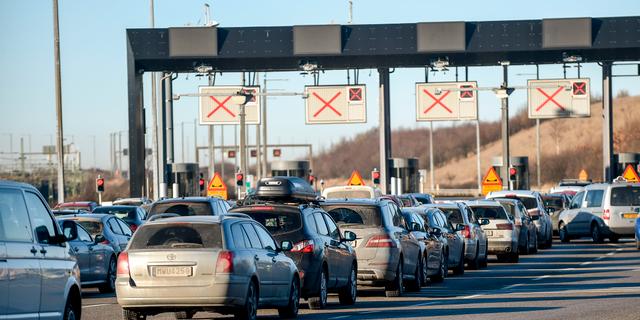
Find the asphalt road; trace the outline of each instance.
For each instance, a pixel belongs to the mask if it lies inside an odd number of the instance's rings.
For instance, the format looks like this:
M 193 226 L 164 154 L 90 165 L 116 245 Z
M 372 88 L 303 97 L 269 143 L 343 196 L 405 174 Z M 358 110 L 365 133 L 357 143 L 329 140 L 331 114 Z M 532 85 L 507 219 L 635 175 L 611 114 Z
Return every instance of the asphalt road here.
M 539 251 L 536 255 L 522 256 L 518 264 L 506 264 L 491 260 L 488 268 L 476 271 L 468 271 L 462 276 L 451 276 L 442 284 L 434 284 L 424 288 L 421 293 L 411 294 L 401 298 L 385 298 L 381 288 L 361 288 L 357 304 L 348 308 L 340 307 L 336 297 L 331 297 L 329 307 L 324 310 L 308 310 L 304 302 L 299 317 L 303 319 L 414 319 L 418 318 L 478 320 L 483 319 L 515 319 L 519 320 L 534 319 L 585 319 L 640 320 L 640 250 L 635 249 L 635 243 L 623 240 L 617 244 L 595 244 L 585 240 L 562 244 L 556 241 L 552 249 Z M 113 295 L 103 295 L 92 289 L 87 289 L 83 294 L 83 319 L 119 319 L 122 312 Z M 276 310 L 260 310 L 260 318 L 277 318 Z M 198 313 L 195 318 L 206 319 L 224 317 L 218 314 Z M 172 314 L 162 314 L 150 319 L 173 319 Z

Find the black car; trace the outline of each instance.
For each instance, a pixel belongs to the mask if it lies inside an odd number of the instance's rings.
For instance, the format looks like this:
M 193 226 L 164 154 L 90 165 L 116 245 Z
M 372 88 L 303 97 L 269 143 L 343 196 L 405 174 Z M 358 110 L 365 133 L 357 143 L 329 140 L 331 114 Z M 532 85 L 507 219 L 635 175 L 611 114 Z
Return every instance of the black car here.
M 170 198 L 157 201 L 152 205 L 146 219 L 150 219 L 154 216 L 160 214 L 169 214 L 182 216 L 211 215 L 217 216 L 226 214 L 230 207 L 228 203 L 221 199 L 213 197 L 184 197 L 180 198 Z
M 146 212 L 141 208 L 137 206 L 132 206 L 121 205 L 117 206 L 104 206 L 94 209 L 93 213 L 104 213 L 116 216 L 124 221 L 129 225 L 130 229 L 134 232 L 143 224 L 146 218 Z
M 294 248 L 286 254 L 293 259 L 300 271 L 301 285 L 301 296 L 307 300 L 311 309 L 319 309 L 326 307 L 328 292 L 338 292 L 340 304 L 350 305 L 355 303 L 357 295 L 357 261 L 354 249 L 348 244 L 357 237 L 351 232 L 347 232 L 343 235 L 333 219 L 325 211 L 312 201 L 316 195 L 306 181 L 298 178 L 283 177 L 261 179 L 255 194 L 242 206 L 231 209 L 229 213 L 245 213 L 264 226 L 278 242 L 291 241 Z
M 127 223 L 120 219 L 112 215 L 106 214 L 99 214 L 89 213 L 87 214 L 69 215 L 55 217 L 59 220 L 73 220 L 83 227 L 93 238 L 96 243 L 107 245 L 111 247 L 117 255 L 126 249 L 128 242 L 133 234 Z

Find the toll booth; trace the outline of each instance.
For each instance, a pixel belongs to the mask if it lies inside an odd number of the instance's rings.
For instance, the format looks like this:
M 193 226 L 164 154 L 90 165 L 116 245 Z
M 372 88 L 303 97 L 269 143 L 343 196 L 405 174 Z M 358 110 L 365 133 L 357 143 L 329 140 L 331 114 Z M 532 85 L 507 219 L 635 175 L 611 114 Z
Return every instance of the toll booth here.
M 621 175 L 629 164 L 633 166 L 634 169 L 638 172 L 640 168 L 640 153 L 620 153 L 615 155 L 617 159 L 616 164 L 617 165 L 616 170 L 617 175 Z
M 178 197 L 197 196 L 201 195 L 199 188 L 199 167 L 197 163 L 173 163 L 171 166 L 171 170 L 172 184 L 177 184 L 177 194 L 174 195 L 175 187 L 172 188 L 172 197 Z
M 398 189 L 402 193 L 415 193 L 420 192 L 420 183 L 419 160 L 418 158 L 389 158 L 390 177 L 394 178 L 393 181 L 398 181 L 395 179 L 400 179 L 400 188 Z
M 282 160 L 280 161 L 275 161 L 271 163 L 271 172 L 272 176 L 289 176 L 302 178 L 308 181 L 309 176 L 310 172 L 310 161 L 288 161 Z
M 521 157 L 515 156 L 510 158 L 510 163 L 512 167 L 516 169 L 515 180 L 510 182 L 510 190 L 530 190 L 530 176 L 528 161 L 528 157 Z M 500 170 L 502 166 L 502 157 L 492 157 L 492 165 L 496 171 L 500 174 L 501 172 Z M 507 179 L 509 182 L 509 176 L 505 177 L 501 177 L 501 179 Z

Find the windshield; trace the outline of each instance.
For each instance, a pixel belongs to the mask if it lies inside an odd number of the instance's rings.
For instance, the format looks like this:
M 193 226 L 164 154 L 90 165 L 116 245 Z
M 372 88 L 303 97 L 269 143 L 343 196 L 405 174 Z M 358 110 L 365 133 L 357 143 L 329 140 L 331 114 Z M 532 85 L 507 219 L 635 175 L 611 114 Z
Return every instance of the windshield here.
M 76 220 L 76 222 L 86 229 L 92 236 L 102 234 L 102 230 L 103 228 L 102 223 L 98 221 L 88 220 Z
M 440 207 L 439 209 L 443 212 L 449 221 L 453 224 L 464 224 L 464 220 L 461 211 L 457 208 L 444 208 Z
M 416 200 L 422 204 L 431 204 L 432 202 L 430 198 L 426 197 L 419 196 L 415 196 Z
M 141 249 L 169 249 L 184 248 L 188 249 L 209 248 L 222 248 L 222 236 L 219 224 L 165 224 L 144 226 L 136 232 L 131 242 L 130 250 Z
M 121 219 L 126 219 L 128 218 L 135 219 L 136 208 L 126 208 L 102 207 L 98 207 L 92 212 L 95 213 L 106 213 L 111 215 L 115 215 L 117 217 Z
M 543 199 L 545 207 L 550 207 L 556 209 L 562 209 L 563 207 L 563 199 L 558 197 L 544 197 Z
M 243 212 L 261 224 L 274 236 L 295 231 L 301 229 L 301 222 L 300 213 L 292 212 L 260 211 L 247 211 Z
M 371 198 L 371 194 L 369 191 L 363 190 L 343 190 L 341 191 L 336 191 L 328 192 L 325 197 L 325 198 L 330 199 L 348 199 L 367 198 L 365 199 Z
M 636 186 L 628 186 L 624 187 L 620 187 L 612 188 L 611 201 L 611 206 L 640 206 L 640 187 Z
M 149 216 L 160 213 L 173 213 L 177 214 L 181 216 L 212 215 L 212 211 L 208 202 L 170 202 L 166 203 L 161 203 L 153 206 L 149 215 Z
M 376 206 L 352 206 L 348 207 L 323 207 L 338 225 L 351 225 L 374 226 L 376 227 L 381 225 L 381 216 L 379 208 Z
M 515 219 L 514 218 L 516 214 L 516 207 L 512 202 L 506 201 L 499 201 L 501 205 L 505 208 L 511 219 Z
M 412 207 L 414 205 L 413 200 L 409 197 L 399 197 L 399 198 L 402 202 L 403 206 L 408 207 Z
M 491 220 L 495 220 L 499 219 L 504 220 L 508 220 L 507 214 L 503 207 L 472 207 L 472 209 L 478 218 L 485 218 Z

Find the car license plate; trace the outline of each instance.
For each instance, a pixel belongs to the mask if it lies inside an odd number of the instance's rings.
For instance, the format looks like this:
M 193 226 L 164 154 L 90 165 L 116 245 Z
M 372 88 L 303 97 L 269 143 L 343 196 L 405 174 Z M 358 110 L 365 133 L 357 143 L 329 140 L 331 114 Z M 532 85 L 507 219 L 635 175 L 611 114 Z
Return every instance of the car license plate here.
M 631 219 L 635 219 L 639 216 L 638 215 L 637 213 L 624 213 L 623 216 L 623 218 Z
M 493 236 L 493 231 L 489 230 L 484 232 L 487 234 L 485 235 L 489 236 Z
M 192 275 L 192 268 L 187 266 L 158 266 L 153 269 L 155 277 L 188 277 Z

